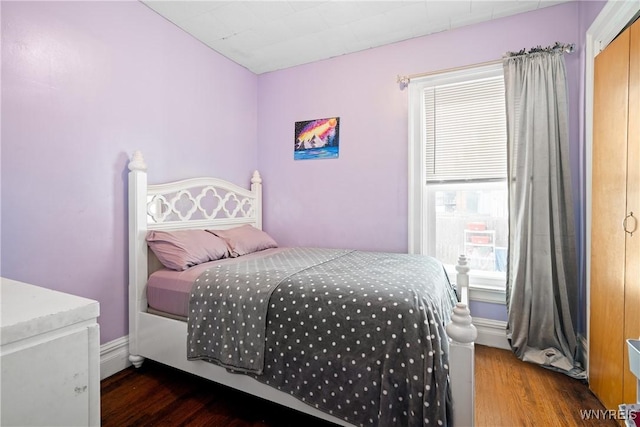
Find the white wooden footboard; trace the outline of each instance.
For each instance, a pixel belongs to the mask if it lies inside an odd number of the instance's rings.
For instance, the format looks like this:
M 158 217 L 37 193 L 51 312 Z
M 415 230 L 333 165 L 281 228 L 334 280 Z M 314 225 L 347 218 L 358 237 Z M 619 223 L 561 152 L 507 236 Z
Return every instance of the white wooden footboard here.
M 262 197 L 261 178 L 256 171 L 252 177 L 250 190 L 213 178 L 201 178 L 160 185 L 148 185 L 145 162 L 140 152 L 135 152 L 129 167 L 129 359 L 138 368 L 145 357 L 185 371 L 335 423 L 339 425 L 351 426 L 344 421 L 316 409 L 287 394 L 267 386 L 248 376 L 231 374 L 219 366 L 201 361 L 186 361 L 187 324 L 183 322 L 147 313 L 146 284 L 149 273 L 146 235 L 148 230 L 166 230 L 190 228 L 226 228 L 249 223 L 260 229 L 262 224 Z M 472 426 L 474 417 L 474 343 L 477 333 L 468 311 L 468 268 L 466 258 L 461 255 L 457 268 L 457 284 L 460 301 L 453 311 L 447 333 L 450 339 L 449 365 L 454 407 L 454 426 Z M 176 200 L 184 197 L 188 199 L 200 213 L 197 219 L 177 213 L 177 220 L 166 220 L 166 209 L 175 208 Z M 221 203 L 220 216 L 201 206 L 201 198 L 212 196 Z M 165 199 L 162 194 L 166 189 L 178 195 L 173 199 Z M 190 195 L 190 189 L 195 186 L 201 189 L 198 196 Z M 229 199 L 238 209 L 226 209 Z M 218 193 L 213 188 L 220 188 L 222 192 Z

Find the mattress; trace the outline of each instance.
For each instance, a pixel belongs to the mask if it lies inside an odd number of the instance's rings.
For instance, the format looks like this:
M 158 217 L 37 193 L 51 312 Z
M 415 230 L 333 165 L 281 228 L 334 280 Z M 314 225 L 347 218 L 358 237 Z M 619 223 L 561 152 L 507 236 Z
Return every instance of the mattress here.
M 244 261 L 253 258 L 263 257 L 280 252 L 284 248 L 273 248 L 235 258 L 228 258 L 201 264 L 194 266 L 183 271 L 177 271 L 164 268 L 153 273 L 149 278 L 147 285 L 147 298 L 150 311 L 159 314 L 166 314 L 180 318 L 186 318 L 187 316 L 192 285 L 197 278 L 206 270 L 217 265 L 235 263 L 240 260 Z

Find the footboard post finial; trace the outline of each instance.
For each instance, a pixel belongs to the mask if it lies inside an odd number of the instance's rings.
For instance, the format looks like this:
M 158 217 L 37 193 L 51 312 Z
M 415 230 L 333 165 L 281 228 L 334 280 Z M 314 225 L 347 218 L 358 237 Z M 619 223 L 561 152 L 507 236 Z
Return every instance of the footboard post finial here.
M 460 255 L 456 267 L 457 274 L 456 279 L 456 287 L 459 298 L 462 300 L 463 292 L 467 292 L 465 291 L 468 290 L 469 282 L 469 278 L 468 274 L 470 270 L 470 268 L 468 264 L 468 260 L 465 255 Z

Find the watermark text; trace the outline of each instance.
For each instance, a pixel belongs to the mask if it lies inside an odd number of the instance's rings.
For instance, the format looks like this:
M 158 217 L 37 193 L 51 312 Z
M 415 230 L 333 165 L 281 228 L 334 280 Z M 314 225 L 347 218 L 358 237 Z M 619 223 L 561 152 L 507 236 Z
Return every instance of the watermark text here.
M 640 413 L 636 410 L 612 410 L 590 409 L 586 409 L 584 410 L 580 410 L 580 416 L 582 420 L 629 420 L 633 421 L 638 417 L 640 417 Z

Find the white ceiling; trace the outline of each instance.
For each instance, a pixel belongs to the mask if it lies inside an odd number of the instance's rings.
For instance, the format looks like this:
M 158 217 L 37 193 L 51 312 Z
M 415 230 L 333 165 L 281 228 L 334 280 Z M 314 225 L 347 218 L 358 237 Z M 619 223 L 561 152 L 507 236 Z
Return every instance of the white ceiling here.
M 569 0 L 364 0 L 359 1 L 345 0 L 318 1 L 306 0 L 285 1 L 203 0 L 141 0 L 148 6 L 219 53 L 257 74 L 285 68 L 362 50 L 467 25 L 559 4 Z

